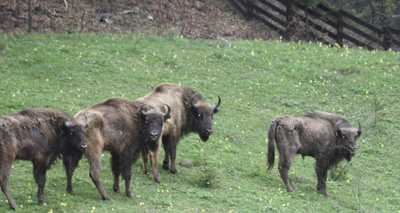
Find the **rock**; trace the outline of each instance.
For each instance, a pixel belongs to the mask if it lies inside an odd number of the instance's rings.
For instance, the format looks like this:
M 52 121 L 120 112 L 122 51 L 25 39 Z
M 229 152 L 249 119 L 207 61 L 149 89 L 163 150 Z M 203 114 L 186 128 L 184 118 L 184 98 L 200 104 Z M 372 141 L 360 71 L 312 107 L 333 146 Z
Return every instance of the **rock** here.
M 188 159 L 183 159 L 178 163 L 181 165 L 188 168 L 193 168 L 194 166 L 194 160 Z

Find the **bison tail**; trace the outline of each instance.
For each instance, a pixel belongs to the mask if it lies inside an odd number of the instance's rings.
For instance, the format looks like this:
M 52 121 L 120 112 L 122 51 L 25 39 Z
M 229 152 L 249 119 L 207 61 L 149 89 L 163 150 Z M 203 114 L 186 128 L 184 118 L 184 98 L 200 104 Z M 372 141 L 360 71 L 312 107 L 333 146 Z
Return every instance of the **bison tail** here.
M 275 155 L 275 141 L 274 143 L 275 137 L 275 133 L 277 125 L 277 123 L 274 119 L 271 124 L 269 128 L 268 135 L 268 153 L 267 162 L 268 166 L 267 171 L 271 170 L 272 169 L 274 165 Z

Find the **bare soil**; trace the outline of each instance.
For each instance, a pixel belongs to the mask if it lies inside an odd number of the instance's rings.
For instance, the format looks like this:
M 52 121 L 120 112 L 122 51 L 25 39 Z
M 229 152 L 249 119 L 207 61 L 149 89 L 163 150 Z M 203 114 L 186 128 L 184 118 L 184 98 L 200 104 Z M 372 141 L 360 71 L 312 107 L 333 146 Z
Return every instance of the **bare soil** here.
M 38 33 L 54 32 L 59 33 L 100 32 L 121 33 L 145 33 L 161 35 L 175 34 L 194 39 L 216 39 L 220 37 L 228 39 L 270 39 L 276 35 L 264 25 L 256 21 L 248 21 L 226 0 L 138 0 L 134 1 L 122 0 L 32 0 L 32 24 L 33 32 Z M 15 34 L 28 33 L 28 0 L 7 0 L 0 4 L 0 29 L 2 33 Z

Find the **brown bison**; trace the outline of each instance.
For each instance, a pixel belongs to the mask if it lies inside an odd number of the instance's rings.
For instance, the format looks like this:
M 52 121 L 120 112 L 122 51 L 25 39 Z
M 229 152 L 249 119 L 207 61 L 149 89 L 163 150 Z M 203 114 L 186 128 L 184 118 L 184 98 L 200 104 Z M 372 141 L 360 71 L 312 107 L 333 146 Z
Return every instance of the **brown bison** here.
M 316 158 L 316 172 L 318 180 L 317 189 L 327 196 L 326 186 L 327 172 L 332 166 L 344 159 L 350 161 L 356 150 L 356 140 L 361 134 L 361 126 L 359 122 L 359 129 L 354 127 L 344 118 L 338 115 L 324 112 L 314 112 L 307 115 L 277 117 L 270 125 L 268 135 L 268 171 L 274 166 L 275 152 L 274 140 L 276 142 L 279 153 L 279 170 L 281 177 L 287 188 L 288 193 L 293 191 L 292 184 L 288 176 L 288 171 L 296 154 L 300 154 L 303 156 L 310 156 Z
M 165 157 L 163 163 L 163 169 L 169 169 L 169 157 L 171 160 L 170 172 L 174 174 L 178 172 L 175 165 L 176 154 L 176 150 L 180 137 L 191 132 L 197 132 L 203 141 L 207 141 L 209 137 L 213 132 L 212 125 L 213 115 L 218 112 L 218 108 L 222 102 L 218 95 L 218 103 L 214 106 L 203 100 L 202 95 L 187 87 L 173 84 L 161 84 L 156 87 L 154 91 L 139 99 L 138 100 L 145 102 L 161 109 L 167 103 L 171 108 L 171 117 L 170 122 L 166 123 L 163 128 L 162 141 L 165 153 Z M 142 155 L 144 166 L 144 172 L 148 174 L 147 155 L 143 154 Z
M 7 116 L 0 116 L 0 184 L 2 189 L 8 200 L 11 209 L 17 209 L 16 205 L 8 190 L 7 184 L 10 176 L 13 161 L 16 159 L 30 160 L 33 164 L 33 172 L 35 180 L 38 185 L 38 190 L 37 195 L 40 203 L 45 205 L 44 189 L 46 178 L 46 172 L 57 159 L 62 156 L 65 164 L 73 160 L 78 161 L 86 147 L 84 136 L 85 126 L 84 122 L 78 122 L 72 116 L 65 112 L 53 109 L 39 108 L 34 109 L 26 109 L 16 114 L 12 114 Z
M 152 106 L 139 101 L 132 101 L 120 98 L 110 98 L 103 102 L 90 107 L 87 109 L 79 112 L 74 116 L 77 120 L 81 121 L 88 117 L 88 127 L 85 138 L 88 147 L 84 153 L 87 158 L 90 165 L 90 176 L 104 200 L 113 200 L 106 192 L 100 181 L 101 160 L 101 156 L 103 149 L 109 151 L 111 155 L 111 166 L 114 177 L 113 191 L 119 191 L 119 175 L 121 174 L 125 181 L 126 196 L 130 197 L 134 196 L 130 188 L 131 172 L 131 167 L 138 157 L 141 150 L 149 150 L 153 153 L 157 153 L 158 148 L 161 141 L 160 137 L 164 121 L 169 117 L 170 109 L 168 105 L 166 106 L 167 110 L 165 113 Z M 67 191 L 72 191 L 71 178 L 76 165 L 72 165 L 67 170 Z M 157 168 L 153 168 L 155 179 L 158 179 L 158 175 Z M 157 161 L 157 155 L 152 155 L 151 161 Z

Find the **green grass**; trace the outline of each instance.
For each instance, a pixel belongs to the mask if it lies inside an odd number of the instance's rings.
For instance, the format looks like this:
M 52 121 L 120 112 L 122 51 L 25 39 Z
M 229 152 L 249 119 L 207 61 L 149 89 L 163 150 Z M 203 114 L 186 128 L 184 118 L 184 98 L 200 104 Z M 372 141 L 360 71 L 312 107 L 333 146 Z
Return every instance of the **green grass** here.
M 64 110 L 72 114 L 111 97 L 122 97 L 134 100 L 149 93 L 157 84 L 169 82 L 188 86 L 201 93 L 210 103 L 215 104 L 219 94 L 223 100 L 219 113 L 214 116 L 214 133 L 206 143 L 201 142 L 197 135 L 191 134 L 181 139 L 177 152 L 177 160 L 192 159 L 196 163 L 192 169 L 177 164 L 179 174 L 173 175 L 161 168 L 163 151 L 160 152 L 158 166 L 162 183 L 155 184 L 152 176 L 142 174 L 142 163 L 139 159 L 132 168 L 132 189 L 137 197 L 133 199 L 126 198 L 125 193 L 113 193 L 112 188 L 112 177 L 109 162 L 110 154 L 105 152 L 102 161 L 101 179 L 106 190 L 115 202 L 104 202 L 89 176 L 87 160 L 83 158 L 73 177 L 74 192 L 69 195 L 65 190 L 66 180 L 61 161 L 48 171 L 45 191 L 47 206 L 38 205 L 36 196 L 37 186 L 32 176 L 32 167 L 30 162 L 15 160 L 9 184 L 9 189 L 21 212 L 108 212 L 113 211 L 120 212 L 171 211 L 178 212 L 222 211 L 245 212 L 271 211 L 326 212 L 336 211 L 343 212 L 361 211 L 396 212 L 400 210 L 399 162 L 400 114 L 399 94 L 400 86 L 400 53 L 392 51 L 369 51 L 357 48 L 352 49 L 331 47 L 313 43 L 287 43 L 279 41 L 233 41 L 230 50 L 224 45 L 218 46 L 215 41 L 189 40 L 171 34 L 163 38 L 146 35 L 113 35 L 109 34 L 51 35 L 0 36 L 0 114 L 4 115 L 35 107 L 49 107 Z M 309 113 L 316 110 L 343 114 L 355 127 L 360 120 L 363 130 L 356 154 L 345 178 L 337 181 L 328 178 L 327 187 L 330 198 L 325 197 L 316 191 L 315 159 L 307 157 L 303 160 L 297 156 L 289 173 L 296 192 L 288 194 L 278 172 L 277 163 L 270 173 L 266 173 L 266 142 L 268 125 L 277 116 Z M 212 177 L 210 187 L 202 187 L 203 183 L 198 179 L 202 172 L 210 172 Z M 4 212 L 9 210 L 6 197 L 0 192 L 0 211 Z M 121 190 L 125 186 L 121 180 Z

